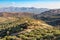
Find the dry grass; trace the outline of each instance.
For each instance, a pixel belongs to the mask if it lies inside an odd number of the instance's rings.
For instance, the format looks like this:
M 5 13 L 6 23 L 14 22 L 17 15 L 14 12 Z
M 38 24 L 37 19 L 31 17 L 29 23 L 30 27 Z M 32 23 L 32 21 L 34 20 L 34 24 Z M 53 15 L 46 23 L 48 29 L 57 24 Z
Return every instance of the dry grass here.
M 17 18 L 13 17 L 0 17 L 0 23 L 3 23 L 9 21 L 14 21 L 19 20 Z

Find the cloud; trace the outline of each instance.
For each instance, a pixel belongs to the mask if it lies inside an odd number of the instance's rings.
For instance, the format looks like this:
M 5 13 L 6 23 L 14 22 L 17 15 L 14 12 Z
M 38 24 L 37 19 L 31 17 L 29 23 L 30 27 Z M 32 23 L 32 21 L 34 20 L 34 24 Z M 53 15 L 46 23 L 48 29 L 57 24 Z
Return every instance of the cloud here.
M 57 3 L 39 3 L 32 5 L 35 7 L 47 8 L 52 8 L 50 9 L 56 8 L 60 8 L 60 2 L 55 2 Z
M 12 5 L 15 5 L 17 3 L 15 2 L 11 2 Z
M 17 2 L 13 1 L 9 3 L 3 3 L 5 4 L 1 3 L 0 7 L 3 6 L 1 7 L 9 6 L 22 7 L 31 7 L 44 8 L 52 8 L 50 9 L 56 8 L 60 8 L 60 1 L 58 2 L 45 2 L 47 1 L 39 2 L 41 1 L 37 2 Z
M 16 2 L 11 2 L 11 6 L 15 6 L 16 4 Z
M 54 2 L 56 3 L 51 2 L 53 3 L 29 3 L 19 4 L 19 3 L 14 6 L 21 7 L 32 7 L 43 8 L 48 8 L 52 9 L 56 8 L 60 8 L 60 2 Z

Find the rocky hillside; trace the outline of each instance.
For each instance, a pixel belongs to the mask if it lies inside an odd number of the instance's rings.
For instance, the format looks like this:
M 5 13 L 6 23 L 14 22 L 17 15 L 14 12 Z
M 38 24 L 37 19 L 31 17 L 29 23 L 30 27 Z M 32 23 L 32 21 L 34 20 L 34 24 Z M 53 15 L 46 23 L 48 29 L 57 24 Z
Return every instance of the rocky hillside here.
M 60 30 L 49 25 L 44 22 L 44 21 L 33 19 L 29 17 L 19 17 L 21 18 L 17 17 L 20 19 L 17 20 L 12 22 L 8 22 L 4 24 L 0 25 L 0 38 L 1 36 L 0 40 L 58 40 L 59 39 L 60 40 Z
M 53 28 L 53 27 L 49 25 L 42 21 L 33 19 L 28 17 L 23 17 L 19 18 L 19 17 L 14 19 L 17 19 L 13 21 L 11 20 L 13 19 L 7 19 L 7 22 L 6 20 L 1 22 L 0 25 L 0 34 L 2 37 L 1 33 L 4 34 L 2 33 L 6 33 L 6 31 L 10 31 L 10 34 L 17 32 L 15 31 L 19 32 L 21 28 L 26 29 L 24 28 L 28 29 L 32 30 L 30 29 L 34 29 L 43 28 L 41 29 L 46 28 L 48 29 Z M 11 17 L 10 16 L 10 18 L 11 18 Z M 2 18 L 1 17 L 1 19 L 2 19 Z M 6 19 L 6 18 L 5 17 L 5 19 Z
M 46 11 L 40 14 L 35 15 L 34 18 L 43 20 L 49 24 L 55 26 L 59 26 L 60 24 L 60 9 L 51 9 L 53 10 Z

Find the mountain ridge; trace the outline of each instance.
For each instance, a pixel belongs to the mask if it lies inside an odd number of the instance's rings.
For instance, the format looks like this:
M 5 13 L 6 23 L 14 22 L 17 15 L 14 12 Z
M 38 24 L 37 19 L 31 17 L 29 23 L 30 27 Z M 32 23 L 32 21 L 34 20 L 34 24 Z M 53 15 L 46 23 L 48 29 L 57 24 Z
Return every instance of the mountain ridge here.
M 51 10 L 47 8 L 41 8 L 29 7 L 2 7 L 4 8 L 0 8 L 0 12 L 25 12 L 36 13 L 38 14 L 43 12 L 46 11 Z
M 56 26 L 60 25 L 60 9 L 51 9 L 51 10 L 43 12 L 40 14 L 38 14 L 34 16 L 36 19 L 40 19 L 46 22 L 51 25 Z

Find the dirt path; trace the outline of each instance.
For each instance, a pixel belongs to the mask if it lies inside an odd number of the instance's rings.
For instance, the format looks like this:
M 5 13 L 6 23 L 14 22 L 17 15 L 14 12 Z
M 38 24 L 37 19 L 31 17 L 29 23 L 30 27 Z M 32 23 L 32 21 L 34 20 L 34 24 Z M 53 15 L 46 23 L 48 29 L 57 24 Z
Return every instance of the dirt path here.
M 13 36 L 17 35 L 21 33 L 29 32 L 34 29 L 23 29 L 25 30 L 15 33 L 11 34 L 11 36 Z

